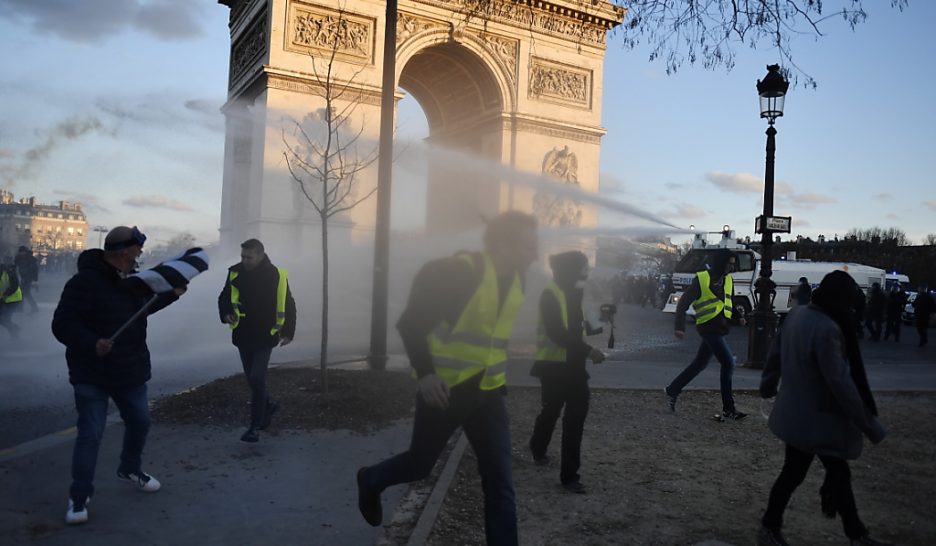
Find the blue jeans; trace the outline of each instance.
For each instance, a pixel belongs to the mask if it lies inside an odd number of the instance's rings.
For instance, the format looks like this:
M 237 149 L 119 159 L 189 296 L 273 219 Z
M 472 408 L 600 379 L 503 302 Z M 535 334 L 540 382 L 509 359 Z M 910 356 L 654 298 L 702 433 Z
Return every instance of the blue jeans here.
M 74 388 L 76 409 L 78 413 L 77 434 L 72 457 L 72 482 L 70 490 L 70 497 L 77 500 L 92 496 L 94 491 L 93 483 L 98 453 L 106 424 L 109 398 L 113 400 L 119 411 L 125 426 L 122 449 L 118 471 L 125 474 L 140 472 L 142 453 L 151 422 L 147 400 L 147 384 L 132 387 L 116 388 L 107 388 L 89 384 L 75 384 Z
M 271 347 L 250 349 L 246 348 L 238 348 L 239 353 L 244 373 L 251 391 L 251 411 L 250 428 L 260 428 L 266 419 L 266 413 L 272 401 L 267 393 L 266 380 L 268 367 L 272 351 Z
M 694 379 L 700 372 L 706 368 L 713 354 L 721 365 L 720 380 L 720 387 L 723 406 L 723 412 L 736 411 L 732 391 L 732 378 L 734 366 L 734 358 L 728 346 L 724 335 L 707 333 L 699 333 L 702 340 L 695 358 L 671 383 L 666 390 L 670 396 L 678 396 L 688 383 Z
M 452 433 L 461 425 L 476 455 L 483 489 L 486 539 L 488 545 L 517 545 L 518 539 L 514 490 L 512 485 L 511 450 L 509 423 L 502 389 L 481 392 L 474 383 L 464 388 L 455 387 L 451 391 L 449 408 L 443 410 L 430 407 L 417 395 L 413 433 L 409 450 L 366 469 L 362 476 L 364 486 L 380 491 L 390 486 L 415 481 L 427 477 Z

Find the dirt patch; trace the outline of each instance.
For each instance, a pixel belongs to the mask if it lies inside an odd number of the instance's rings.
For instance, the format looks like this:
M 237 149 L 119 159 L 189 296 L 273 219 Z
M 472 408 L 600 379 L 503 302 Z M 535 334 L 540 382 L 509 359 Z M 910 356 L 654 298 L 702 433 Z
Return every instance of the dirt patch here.
M 589 488 L 586 496 L 567 493 L 559 487 L 558 464 L 561 421 L 548 451 L 552 461 L 548 467 L 534 466 L 526 446 L 539 406 L 539 389 L 512 388 L 508 397 L 514 457 L 513 466 L 521 544 L 538 545 L 692 544 L 713 538 L 737 545 L 754 543 L 769 490 L 783 463 L 783 445 L 768 431 L 760 400 L 752 393 L 736 393 L 739 408 L 752 414 L 744 421 L 720 423 L 710 418 L 721 406 L 718 392 L 689 391 L 681 395 L 676 415 L 663 410 L 663 393 L 644 391 L 594 390 L 583 443 L 582 481 Z M 855 493 L 860 515 L 875 537 L 904 545 L 936 545 L 936 473 L 933 466 L 936 449 L 936 393 L 892 393 L 876 395 L 889 436 L 880 446 L 867 446 L 862 457 L 851 464 Z M 476 460 L 469 448 L 452 483 L 428 545 L 484 544 L 482 500 Z M 791 544 L 843 544 L 847 542 L 839 519 L 829 520 L 821 516 L 818 492 L 824 473 L 818 460 L 792 499 L 785 515 L 784 533 Z
M 269 393 L 279 405 L 269 432 L 283 430 L 346 429 L 362 433 L 374 431 L 410 414 L 414 408 L 415 382 L 407 373 L 394 372 L 328 370 L 328 394 L 322 393 L 320 369 L 309 367 L 270 368 L 267 380 Z M 216 380 L 189 391 L 157 400 L 151 413 L 155 421 L 170 424 L 211 425 L 230 428 L 246 426 L 249 419 L 249 392 L 246 380 L 241 374 Z

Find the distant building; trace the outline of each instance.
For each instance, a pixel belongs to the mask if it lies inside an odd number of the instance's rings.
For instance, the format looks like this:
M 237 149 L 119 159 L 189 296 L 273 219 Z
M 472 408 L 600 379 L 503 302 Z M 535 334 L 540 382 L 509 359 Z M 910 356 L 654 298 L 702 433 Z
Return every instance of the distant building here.
M 54 205 L 49 205 L 37 203 L 35 197 L 22 198 L 16 201 L 12 192 L 0 189 L 0 258 L 14 255 L 19 246 L 27 246 L 38 254 L 46 254 L 69 251 L 81 251 L 87 247 L 88 223 L 80 204 L 61 201 Z

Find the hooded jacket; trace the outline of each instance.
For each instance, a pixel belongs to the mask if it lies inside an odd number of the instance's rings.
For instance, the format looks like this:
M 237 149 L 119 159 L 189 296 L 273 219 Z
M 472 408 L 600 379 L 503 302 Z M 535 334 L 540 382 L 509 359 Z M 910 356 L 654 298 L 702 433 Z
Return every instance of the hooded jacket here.
M 719 249 L 713 255 L 707 267 L 711 277 L 710 288 L 715 297 L 724 300 L 724 286 L 723 279 L 725 275 L 729 274 L 728 267 L 729 260 L 733 253 L 726 249 Z M 677 304 L 674 330 L 679 331 L 685 331 L 685 322 L 686 312 L 691 304 L 702 295 L 701 289 L 697 275 L 695 276 L 690 286 L 683 294 Z M 722 335 L 728 335 L 730 326 L 729 320 L 722 312 L 710 320 L 695 326 L 700 334 L 707 333 Z
M 539 304 L 540 314 L 546 334 L 552 342 L 566 350 L 566 361 L 562 363 L 550 361 L 536 361 L 530 372 L 532 376 L 541 378 L 558 377 L 569 379 L 587 379 L 586 360 L 593 348 L 584 341 L 582 324 L 585 324 L 582 307 L 583 301 L 583 290 L 575 286 L 578 281 L 583 280 L 582 271 L 588 264 L 587 256 L 577 250 L 554 255 L 550 257 L 550 265 L 553 271 L 554 281 L 565 294 L 568 314 L 568 329 L 564 324 L 559 302 L 550 290 L 546 289 L 541 295 Z M 594 332 L 589 328 L 587 334 Z
M 295 334 L 296 320 L 296 308 L 294 299 L 287 283 L 286 308 L 286 320 L 277 336 L 269 334 L 276 321 L 277 288 L 280 274 L 265 254 L 263 259 L 253 271 L 247 271 L 240 262 L 229 268 L 229 272 L 235 272 L 239 275 L 231 282 L 229 274 L 218 300 L 219 313 L 222 323 L 225 316 L 235 314 L 231 301 L 231 285 L 238 289 L 242 316 L 237 327 L 232 330 L 232 343 L 239 348 L 256 349 L 275 347 L 283 337 L 293 339 Z
M 52 331 L 58 341 L 65 345 L 70 384 L 91 384 L 106 388 L 117 388 L 139 386 L 151 378 L 150 354 L 146 342 L 147 316 L 139 317 L 115 340 L 112 350 L 106 356 L 98 356 L 95 349 L 97 340 L 110 337 L 152 297 L 152 292 L 142 283 L 131 282 L 123 278 L 118 270 L 104 260 L 104 250 L 92 249 L 80 253 L 77 262 L 78 272 L 66 283 L 52 320 Z M 147 314 L 155 313 L 179 298 L 171 292 L 161 296 L 149 309 Z
M 808 453 L 854 459 L 861 455 L 863 434 L 878 443 L 886 434 L 875 416 L 877 412 L 864 372 L 863 364 L 857 351 L 856 334 L 849 321 L 855 293 L 855 283 L 845 272 L 837 271 L 827 275 L 813 295 L 812 303 L 807 306 L 796 307 L 789 313 L 773 343 L 761 380 L 760 392 L 763 397 L 778 396 L 768 424 L 772 432 L 786 443 Z

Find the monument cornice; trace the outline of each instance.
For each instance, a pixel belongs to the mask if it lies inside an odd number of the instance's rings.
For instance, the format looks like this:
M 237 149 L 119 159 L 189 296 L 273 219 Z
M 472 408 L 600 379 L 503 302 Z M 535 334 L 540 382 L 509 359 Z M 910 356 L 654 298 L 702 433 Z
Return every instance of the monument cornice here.
M 512 116 L 517 130 L 569 139 L 577 141 L 597 144 L 607 132 L 606 128 L 576 124 L 528 115 L 517 114 Z
M 410 0 L 414 2 L 448 9 L 471 18 L 475 17 L 486 22 L 497 22 L 515 26 L 519 25 L 542 33 L 563 36 L 574 36 L 595 46 L 604 47 L 607 31 L 622 23 L 627 9 L 601 0 L 597 2 L 572 0 Z

